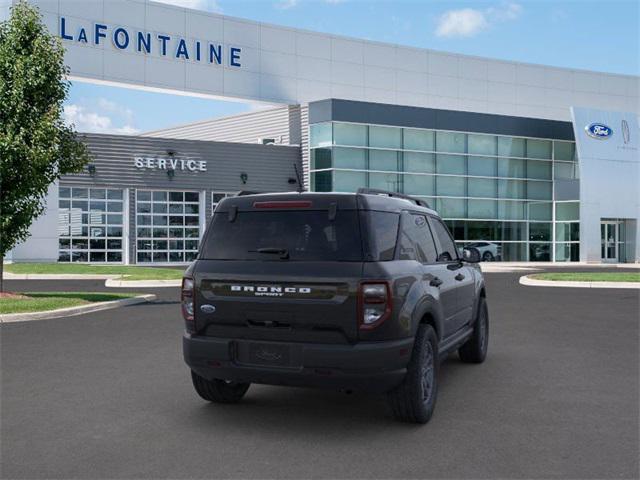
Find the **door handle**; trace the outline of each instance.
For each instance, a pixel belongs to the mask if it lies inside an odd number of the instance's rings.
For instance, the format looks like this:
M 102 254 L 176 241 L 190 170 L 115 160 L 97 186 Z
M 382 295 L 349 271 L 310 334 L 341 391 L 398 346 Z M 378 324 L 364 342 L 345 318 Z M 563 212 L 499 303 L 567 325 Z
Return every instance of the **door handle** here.
M 462 273 L 457 274 L 454 278 L 458 281 L 462 281 L 465 277 Z
M 429 285 L 434 287 L 438 287 L 444 282 L 437 277 L 435 277 L 430 281 Z

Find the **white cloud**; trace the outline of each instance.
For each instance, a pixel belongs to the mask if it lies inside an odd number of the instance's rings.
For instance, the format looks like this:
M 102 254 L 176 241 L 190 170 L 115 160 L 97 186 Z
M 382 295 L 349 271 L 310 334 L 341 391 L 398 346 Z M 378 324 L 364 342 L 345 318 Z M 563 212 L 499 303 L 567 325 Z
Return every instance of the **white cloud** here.
M 139 133 L 139 130 L 133 126 L 133 112 L 129 109 L 107 99 L 99 98 L 93 107 L 85 102 L 81 104 L 73 104 L 65 105 L 64 110 L 64 116 L 67 124 L 73 124 L 77 131 L 89 133 L 105 133 L 131 135 Z
M 435 33 L 439 37 L 471 37 L 487 29 L 495 23 L 515 20 L 521 16 L 523 8 L 519 3 L 504 3 L 497 7 L 491 7 L 483 9 L 466 8 L 446 11 L 438 18 L 438 22 Z
M 298 4 L 298 0 L 283 0 L 275 4 L 276 8 L 284 10 L 292 8 L 297 6 Z
M 159 2 L 174 5 L 180 7 L 188 8 L 197 10 L 201 10 L 219 13 L 223 11 L 216 0 L 153 0 Z

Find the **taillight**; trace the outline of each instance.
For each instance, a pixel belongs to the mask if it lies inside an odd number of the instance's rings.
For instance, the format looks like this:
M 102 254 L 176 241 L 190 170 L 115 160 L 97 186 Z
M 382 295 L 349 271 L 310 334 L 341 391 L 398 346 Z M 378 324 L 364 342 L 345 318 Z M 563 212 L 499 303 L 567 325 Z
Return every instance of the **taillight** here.
M 363 330 L 373 329 L 382 323 L 390 316 L 392 309 L 392 299 L 390 287 L 387 282 L 369 282 L 360 284 L 359 295 L 358 294 L 359 303 L 359 328 Z
M 195 332 L 194 309 L 194 281 L 192 278 L 184 277 L 182 281 L 181 296 L 181 307 L 186 329 L 190 333 Z

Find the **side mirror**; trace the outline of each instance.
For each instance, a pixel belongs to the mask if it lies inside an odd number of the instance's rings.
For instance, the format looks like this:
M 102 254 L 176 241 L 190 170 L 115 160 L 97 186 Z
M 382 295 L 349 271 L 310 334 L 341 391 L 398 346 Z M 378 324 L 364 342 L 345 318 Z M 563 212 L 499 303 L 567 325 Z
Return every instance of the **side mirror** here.
M 481 261 L 481 257 L 480 253 L 478 249 L 473 247 L 465 247 L 463 250 L 462 260 L 468 263 L 478 263 Z

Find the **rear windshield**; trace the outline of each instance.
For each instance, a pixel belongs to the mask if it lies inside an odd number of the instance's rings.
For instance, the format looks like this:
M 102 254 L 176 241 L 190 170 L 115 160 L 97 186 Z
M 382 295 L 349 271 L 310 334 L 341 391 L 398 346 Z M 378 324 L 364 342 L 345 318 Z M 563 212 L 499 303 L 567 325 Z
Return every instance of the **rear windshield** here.
M 317 211 L 288 211 L 239 212 L 232 222 L 226 213 L 215 213 L 199 258 L 214 260 L 272 260 L 335 261 L 362 261 L 363 255 L 357 211 L 338 211 L 334 219 L 330 220 L 327 210 Z

